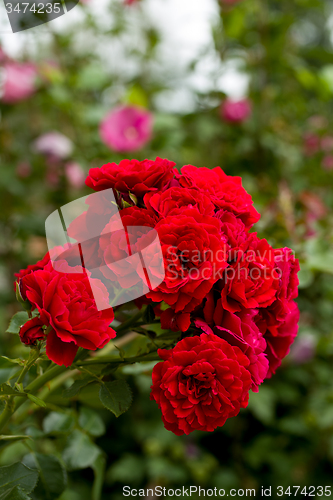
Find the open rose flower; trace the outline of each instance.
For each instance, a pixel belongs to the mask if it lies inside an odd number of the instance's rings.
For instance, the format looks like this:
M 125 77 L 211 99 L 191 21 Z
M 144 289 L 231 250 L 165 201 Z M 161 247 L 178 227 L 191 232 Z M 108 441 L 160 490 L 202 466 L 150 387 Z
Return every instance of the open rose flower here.
M 298 332 L 299 310 L 297 304 L 294 299 L 297 299 L 299 279 L 297 275 L 300 269 L 299 262 L 288 247 L 274 250 L 274 259 L 276 268 L 276 272 L 280 277 L 278 281 L 278 288 L 276 294 L 276 298 L 269 307 L 260 309 L 258 316 L 255 320 L 267 343 L 266 353 L 269 361 L 269 366 L 268 377 L 272 376 L 281 364 L 283 358 L 289 353 L 291 344 L 292 344 Z
M 154 161 L 150 160 L 139 161 L 137 160 L 122 160 L 119 164 L 113 163 L 104 164 L 101 168 L 91 168 L 88 176 L 86 180 L 86 185 L 96 191 L 101 191 L 105 189 L 112 188 L 123 194 L 133 193 L 137 197 L 142 199 L 145 194 L 149 192 L 157 192 L 167 185 L 174 175 L 173 172 L 174 162 L 157 157 Z
M 226 256 L 226 244 L 220 232 L 220 223 L 216 218 L 199 214 L 197 208 L 181 208 L 178 213 L 160 220 L 155 227 L 160 239 L 164 259 L 165 279 L 157 288 L 146 295 L 155 302 L 164 301 L 178 312 L 190 312 L 200 303 L 216 281 L 223 276 L 223 270 L 227 267 Z
M 159 216 L 165 217 L 174 213 L 179 213 L 179 209 L 183 207 L 195 207 L 202 214 L 212 216 L 214 215 L 214 206 L 207 195 L 195 189 L 191 189 L 179 187 L 170 187 L 162 192 L 156 193 L 151 192 L 146 194 L 144 198 L 144 202 L 147 208 L 154 210 Z
M 88 277 L 85 275 L 68 272 L 58 272 L 53 269 L 51 261 L 43 269 L 32 271 L 20 280 L 20 289 L 24 299 L 30 300 L 33 310 L 37 309 L 39 313 L 40 323 L 51 328 L 47 335 L 46 344 L 46 353 L 49 359 L 60 365 L 71 366 L 79 347 L 92 350 L 102 347 L 116 336 L 113 329 L 109 327 L 114 318 L 113 310 L 109 308 L 102 311 L 97 310 Z M 107 301 L 107 291 L 102 283 L 95 283 L 95 288 L 99 287 L 101 296 Z M 36 327 L 38 323 L 27 325 L 31 333 L 21 332 L 22 338 L 33 333 L 31 326 Z M 64 262 L 64 271 L 68 270 L 68 264 Z
M 36 89 L 37 70 L 35 65 L 30 63 L 22 63 L 9 61 L 4 64 L 1 70 L 3 74 L 1 79 L 2 83 L 0 86 L 0 100 L 8 104 L 12 104 L 26 99 L 33 95 Z
M 181 168 L 181 173 L 176 172 L 175 175 L 182 187 L 195 188 L 209 195 L 216 207 L 232 212 L 242 220 L 247 228 L 249 228 L 260 219 L 260 215 L 253 206 L 253 202 L 251 197 L 242 186 L 242 182 L 241 177 L 226 175 L 220 167 L 209 169 L 205 167 L 199 168 L 191 165 L 187 165 Z
M 150 112 L 143 108 L 135 106 L 119 106 L 114 109 L 105 117 L 100 126 L 100 134 L 104 143 L 112 149 L 116 151 L 128 152 L 141 149 L 151 138 L 152 134 L 153 118 Z
M 251 381 L 251 377 L 248 370 L 249 360 L 238 347 L 234 347 L 215 335 L 203 333 L 199 336 L 183 339 L 171 350 L 158 349 L 158 354 L 164 361 L 154 366 L 152 377 L 153 384 L 151 394 L 151 399 L 156 401 L 162 411 L 162 419 L 166 428 L 178 435 L 188 434 L 195 430 L 212 431 L 218 427 L 223 426 L 227 419 L 237 415 L 241 408 L 247 407 Z
M 212 291 L 208 294 L 202 313 L 204 319 L 199 318 L 195 319 L 195 324 L 198 328 L 207 333 L 213 333 L 226 341 L 231 345 L 239 347 L 249 359 L 250 364 L 248 369 L 251 374 L 252 382 L 251 390 L 257 393 L 259 385 L 263 382 L 267 375 L 269 362 L 265 353 L 266 347 L 266 341 L 259 329 L 254 320 L 258 312 L 256 309 L 243 309 L 239 312 L 233 313 L 223 308 L 221 298 L 214 302 L 214 295 Z
M 274 302 L 278 285 L 278 275 L 275 271 L 274 250 L 265 239 L 259 239 L 255 233 L 251 233 L 246 242 L 235 249 L 230 250 L 228 260 L 229 266 L 225 273 L 221 294 L 223 308 L 232 312 L 241 311 L 242 307 L 249 308 L 267 307 Z

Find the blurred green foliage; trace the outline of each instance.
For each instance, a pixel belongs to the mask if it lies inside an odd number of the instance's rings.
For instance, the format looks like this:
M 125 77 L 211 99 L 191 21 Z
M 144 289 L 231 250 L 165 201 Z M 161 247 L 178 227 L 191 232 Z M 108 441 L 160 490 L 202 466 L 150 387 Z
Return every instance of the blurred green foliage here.
M 299 341 L 310 336 L 315 347 L 314 357 L 302 363 L 291 355 L 276 375 L 251 397 L 249 407 L 212 434 L 194 433 L 187 437 L 177 437 L 164 429 L 156 403 L 149 400 L 151 364 L 140 370 L 135 365 L 124 369 L 134 393 L 132 409 L 118 419 L 101 406 L 94 384 L 86 385 L 71 403 L 62 396 L 62 389 L 56 389 L 48 399 L 48 412 L 39 409 L 11 428 L 12 434 L 39 437 L 37 446 L 28 439 L 1 443 L 1 466 L 20 461 L 33 468 L 48 467 L 58 480 L 50 485 L 41 483 L 31 495 L 33 499 L 57 498 L 62 489 L 61 500 L 85 500 L 102 498 L 122 499 L 122 486 L 140 487 L 198 485 L 209 488 L 256 488 L 283 485 L 331 485 L 333 481 L 333 230 L 333 171 L 325 167 L 324 157 L 333 156 L 333 151 L 321 148 L 309 154 L 306 149 L 306 136 L 311 133 L 321 140 L 333 134 L 333 6 L 329 0 L 244 0 L 231 8 L 220 6 L 220 13 L 212 25 L 213 44 L 209 49 L 218 62 L 212 82 L 231 64 L 248 77 L 253 110 L 252 118 L 240 125 L 231 125 L 221 120 L 219 110 L 224 94 L 218 87 L 208 92 L 192 92 L 196 108 L 190 113 L 160 111 L 156 103 L 161 92 L 175 92 L 175 76 L 171 67 L 160 68 L 159 60 L 160 34 L 136 5 L 135 34 L 140 43 L 131 38 L 134 20 L 127 7 L 110 0 L 108 16 L 112 22 L 102 24 L 82 5 L 83 18 L 69 30 L 53 32 L 50 23 L 47 41 L 38 38 L 34 57 L 43 74 L 36 94 L 28 100 L 14 105 L 1 105 L 0 153 L 1 157 L 0 190 L 0 308 L 1 354 L 17 358 L 26 356 L 26 351 L 12 334 L 5 333 L 10 316 L 18 310 L 12 283 L 13 273 L 40 258 L 45 251 L 44 220 L 54 209 L 89 192 L 72 188 L 66 179 L 63 161 L 57 164 L 61 175 L 57 187 L 48 183 L 46 158 L 35 153 L 32 144 L 38 136 L 51 130 L 59 131 L 71 139 L 76 147 L 71 157 L 85 169 L 124 158 L 102 144 L 98 132 L 99 122 L 113 105 L 123 102 L 147 106 L 155 115 L 154 137 L 146 148 L 134 154 L 137 159 L 163 157 L 176 161 L 178 168 L 187 163 L 210 167 L 220 165 L 228 174 L 241 175 L 262 216 L 257 229 L 275 247 L 288 245 L 294 249 L 301 262 L 299 306 L 301 310 Z M 111 50 L 109 42 L 122 44 L 123 65 L 106 64 Z M 16 373 L 19 367 L 4 361 L 0 367 L 1 382 Z M 31 173 L 22 179 L 16 169 L 22 162 L 31 166 Z M 188 77 L 200 70 L 199 56 L 185 70 Z M 125 71 L 126 63 L 134 65 L 135 71 Z M 27 47 L 25 58 L 31 57 Z

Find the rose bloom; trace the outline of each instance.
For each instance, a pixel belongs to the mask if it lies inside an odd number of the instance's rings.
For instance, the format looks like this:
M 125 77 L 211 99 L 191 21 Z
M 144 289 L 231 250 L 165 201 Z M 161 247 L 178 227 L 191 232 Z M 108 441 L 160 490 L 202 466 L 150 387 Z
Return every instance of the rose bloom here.
M 245 121 L 250 117 L 252 109 L 251 108 L 251 103 L 248 99 L 244 99 L 236 101 L 230 99 L 226 99 L 221 106 L 221 116 L 226 122 L 233 123 L 241 123 Z
M 265 239 L 259 239 L 255 233 L 248 234 L 248 240 L 237 248 L 230 250 L 228 258 L 229 267 L 224 274 L 224 281 L 221 285 L 221 295 L 223 308 L 232 312 L 241 311 L 242 307 L 247 308 L 255 308 L 260 307 L 264 308 L 272 304 L 275 299 L 279 275 L 275 272 L 274 251 Z
M 158 220 L 153 213 L 135 206 L 124 209 L 119 212 L 123 226 L 129 229 L 130 238 L 127 231 L 124 231 L 122 227 L 117 228 L 118 216 L 115 223 L 113 217 L 103 230 L 99 242 L 99 248 L 98 253 L 103 263 L 101 270 L 105 278 L 118 283 L 125 290 L 141 282 L 142 277 L 138 270 L 133 267 L 133 262 L 130 257 L 148 245 L 149 241 L 145 245 L 145 242 L 149 236 L 149 228 L 153 228 L 156 224 Z M 153 262 L 149 262 L 148 265 L 153 265 Z M 133 229 L 137 226 L 137 230 Z M 144 230 L 145 226 L 147 231 Z
M 11 104 L 21 101 L 30 97 L 35 92 L 36 88 L 37 71 L 36 66 L 30 63 L 6 62 L 2 68 L 3 75 L 2 78 L 2 83 L 0 87 L 0 100 L 6 103 Z
M 65 175 L 68 182 L 70 186 L 76 189 L 79 189 L 85 186 L 85 180 L 86 176 L 80 164 L 79 164 L 75 162 L 70 162 L 65 164 Z
M 21 327 L 20 332 L 20 338 L 22 343 L 29 346 L 36 345 L 37 342 L 44 340 L 45 336 L 45 329 L 43 329 L 44 324 L 40 317 L 34 317 L 28 321 Z
M 298 294 L 298 286 L 299 282 L 297 274 L 300 269 L 298 259 L 296 259 L 289 248 L 283 248 L 274 250 L 274 257 L 276 269 L 279 272 L 280 276 L 276 298 L 270 306 L 264 309 L 259 309 L 259 313 L 255 320 L 267 343 L 266 353 L 269 361 L 269 366 L 268 377 L 272 376 L 281 364 L 283 358 L 289 353 L 290 347 L 294 340 L 298 332 L 299 310 L 297 304 L 294 300 Z
M 202 314 L 203 318 L 198 318 L 194 321 L 196 326 L 207 333 L 213 333 L 227 341 L 231 345 L 239 347 L 249 359 L 250 363 L 248 370 L 251 373 L 252 381 L 251 391 L 258 392 L 258 386 L 263 382 L 267 375 L 269 362 L 265 353 L 266 347 L 266 342 L 254 320 L 258 311 L 255 309 L 243 309 L 239 312 L 233 313 L 228 311 L 223 308 L 221 298 L 214 302 L 214 295 L 212 291 L 207 295 Z
M 190 312 L 201 302 L 217 280 L 223 276 L 223 271 L 227 265 L 226 260 L 226 244 L 220 232 L 220 223 L 216 218 L 200 214 L 197 209 L 192 207 L 180 209 L 178 213 L 160 220 L 155 227 L 160 239 L 164 261 L 165 276 L 164 281 L 146 296 L 156 302 L 164 301 L 178 312 Z
M 40 323 L 51 328 L 47 335 L 46 342 L 46 356 L 59 365 L 71 366 L 79 347 L 92 350 L 104 347 L 115 335 L 114 329 L 108 327 L 115 317 L 111 308 L 101 311 L 97 310 L 88 277 L 85 275 L 68 272 L 69 268 L 66 262 L 63 263 L 63 272 L 58 272 L 53 269 L 51 261 L 42 269 L 32 271 L 20 279 L 19 284 L 22 297 L 30 302 L 33 310 L 37 309 L 40 316 Z M 36 338 L 36 324 L 28 324 L 20 334 L 25 343 L 34 342 Z M 94 280 L 95 287 L 99 287 L 101 299 L 108 300 L 108 294 L 103 284 L 98 280 Z
M 333 170 L 333 155 L 328 155 L 324 157 L 322 161 L 322 166 L 325 170 L 329 171 Z
M 211 169 L 205 167 L 199 168 L 191 165 L 187 165 L 181 168 L 181 173 L 175 172 L 176 178 L 178 179 L 181 186 L 189 188 L 195 188 L 200 191 L 207 194 L 216 207 L 229 211 L 233 213 L 242 220 L 246 227 L 249 228 L 260 219 L 260 215 L 253 206 L 253 202 L 251 197 L 242 186 L 242 181 L 241 177 L 235 176 L 227 176 L 219 166 Z
M 144 203 L 146 207 L 156 212 L 160 216 L 165 217 L 174 213 L 179 213 L 179 209 L 183 207 L 195 207 L 202 215 L 214 216 L 214 210 L 215 208 L 209 197 L 205 194 L 195 189 L 191 189 L 179 187 L 171 187 L 162 192 L 154 193 L 147 193 L 144 197 Z
M 227 419 L 237 415 L 241 408 L 245 408 L 248 403 L 249 391 L 251 384 L 251 377 L 248 370 L 249 360 L 238 347 L 233 347 L 229 343 L 213 334 L 204 333 L 199 336 L 183 339 L 171 350 L 158 349 L 158 354 L 164 361 L 155 365 L 152 375 L 151 399 L 156 401 L 162 413 L 162 418 L 165 428 L 179 435 L 188 434 L 195 430 L 207 431 L 211 432 L 219 426 L 223 426 Z
M 86 185 L 96 191 L 101 191 L 105 189 L 112 188 L 123 194 L 132 193 L 141 199 L 147 192 L 156 192 L 163 189 L 174 176 L 173 171 L 175 163 L 168 160 L 157 157 L 154 161 L 150 160 L 139 161 L 134 159 L 132 160 L 122 160 L 119 164 L 113 163 L 104 164 L 101 168 L 91 168 L 86 181 Z
M 135 151 L 140 149 L 150 140 L 152 135 L 153 119 L 152 114 L 144 108 L 133 106 L 118 106 L 109 113 L 102 121 L 100 127 L 100 134 L 103 141 L 106 145 L 115 151 L 124 152 Z
M 310 157 L 316 154 L 320 149 L 320 137 L 317 135 L 313 133 L 306 133 L 303 140 L 304 154 L 308 157 Z
M 34 151 L 57 159 L 64 159 L 70 156 L 73 151 L 73 143 L 69 138 L 62 134 L 56 131 L 52 131 L 44 134 L 37 138 L 34 143 L 33 146 Z

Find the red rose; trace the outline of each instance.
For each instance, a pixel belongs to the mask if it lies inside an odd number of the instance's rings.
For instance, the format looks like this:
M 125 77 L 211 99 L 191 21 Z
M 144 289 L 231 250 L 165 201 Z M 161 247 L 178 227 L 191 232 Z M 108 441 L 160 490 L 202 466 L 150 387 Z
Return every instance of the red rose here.
M 174 213 L 179 213 L 179 209 L 183 207 L 195 207 L 202 214 L 212 216 L 214 215 L 214 206 L 209 197 L 203 193 L 195 189 L 190 189 L 178 187 L 172 187 L 162 192 L 156 193 L 147 193 L 144 197 L 144 202 L 147 208 L 154 210 L 159 216 L 165 217 Z
M 161 190 L 174 176 L 173 169 L 175 163 L 157 157 L 155 161 L 149 160 L 137 161 L 139 160 L 122 160 L 119 164 L 113 163 L 104 164 L 101 168 L 91 168 L 88 176 L 86 180 L 86 185 L 96 191 L 101 191 L 108 188 L 112 188 L 123 194 L 131 192 L 141 199 L 148 192 Z
M 161 220 L 155 227 L 160 239 L 164 261 L 165 277 L 163 282 L 146 296 L 156 302 L 164 301 L 178 312 L 191 312 L 203 299 L 217 280 L 223 276 L 223 271 L 227 265 L 226 260 L 226 245 L 220 232 L 220 222 L 214 217 L 201 215 L 196 208 L 186 208 Z
M 230 251 L 228 259 L 229 266 L 224 275 L 224 281 L 222 284 L 221 298 L 223 307 L 232 312 L 241 311 L 242 307 L 249 308 L 267 307 L 275 301 L 276 292 L 278 285 L 278 275 L 275 271 L 274 254 L 274 250 L 265 239 L 259 239 L 255 233 L 249 235 L 247 241 L 239 247 Z
M 170 329 L 175 332 L 180 331 L 184 332 L 188 330 L 191 324 L 190 313 L 175 313 L 172 307 L 160 312 L 161 329 Z
M 298 285 L 299 283 L 297 274 L 300 269 L 298 260 L 294 256 L 291 249 L 287 248 L 283 248 L 274 250 L 274 256 L 276 272 L 279 276 L 279 283 L 275 301 L 269 307 L 259 310 L 259 314 L 255 321 L 256 321 L 261 332 L 263 333 L 267 343 L 267 347 L 266 351 L 269 361 L 269 366 L 268 377 L 272 376 L 281 364 L 283 358 L 289 353 L 290 347 L 296 337 L 298 330 L 299 312 L 297 304 L 294 301 L 298 294 Z
M 115 337 L 115 332 L 109 326 L 115 317 L 111 308 L 98 312 L 87 275 L 71 273 L 61 273 L 54 270 L 50 261 L 42 270 L 37 270 L 22 278 L 25 294 L 23 298 L 27 298 L 32 305 L 32 310 L 37 308 L 40 314 L 40 320 L 43 325 L 52 327 L 52 330 L 48 333 L 46 343 L 46 355 L 58 365 L 71 366 L 79 346 L 88 349 L 95 350 L 104 346 L 110 339 Z M 101 295 L 106 300 L 107 292 L 103 284 L 95 280 L 95 286 L 100 288 Z M 64 261 L 64 269 L 69 268 Z
M 157 235 L 148 228 L 154 228 L 158 220 L 153 211 L 149 211 L 135 206 L 124 209 L 119 212 L 121 219 L 122 226 L 120 228 L 118 215 L 116 219 L 112 218 L 103 230 L 99 242 L 99 255 L 104 264 L 101 268 L 104 277 L 114 282 L 118 282 L 123 289 L 128 289 L 145 279 L 141 271 L 141 260 L 135 257 L 137 252 L 147 247 L 151 242 L 151 238 Z M 153 266 L 153 261 L 147 261 L 148 265 Z M 162 262 L 159 264 L 163 272 Z M 138 267 L 134 267 L 137 260 Z
M 162 412 L 162 418 L 165 428 L 179 435 L 188 434 L 195 430 L 212 431 L 219 426 L 223 426 L 227 419 L 237 415 L 241 408 L 245 408 L 248 403 L 249 391 L 251 384 L 251 377 L 248 370 L 249 360 L 238 347 L 234 347 L 215 335 L 203 333 L 199 336 L 183 339 L 171 350 L 158 349 L 158 354 L 164 361 L 153 366 L 151 399 L 156 401 Z
M 249 359 L 250 363 L 248 369 L 251 374 L 252 380 L 252 391 L 258 392 L 258 386 L 263 382 L 267 375 L 268 369 L 268 360 L 265 353 L 266 347 L 266 341 L 259 329 L 254 320 L 257 314 L 257 310 L 251 309 L 243 309 L 239 312 L 233 313 L 223 309 L 221 299 L 214 303 L 213 294 L 211 291 L 208 295 L 203 311 L 204 320 L 197 318 L 195 321 L 196 326 L 207 333 L 213 333 L 227 341 L 231 345 L 239 347 Z
M 49 252 L 47 252 L 43 258 L 36 263 L 37 264 L 30 265 L 25 269 L 19 271 L 19 273 L 15 273 L 14 275 L 17 279 L 17 281 L 19 281 L 25 276 L 37 270 L 43 269 L 45 266 L 50 260 Z
M 226 210 L 219 210 L 216 214 L 216 216 L 221 223 L 221 231 L 227 238 L 228 245 L 232 248 L 236 248 L 240 246 L 246 242 L 249 237 L 249 233 L 241 219 L 240 219 L 231 212 Z
M 260 215 L 253 206 L 253 202 L 251 197 L 242 186 L 242 182 L 241 177 L 226 175 L 220 167 L 209 169 L 205 167 L 200 168 L 190 165 L 181 168 L 181 173 L 175 172 L 176 176 L 183 187 L 195 188 L 208 194 L 216 207 L 230 211 L 239 217 L 244 223 L 247 228 L 249 228 L 260 219 Z
M 268 379 L 274 374 L 281 364 L 282 360 L 290 353 L 290 347 L 296 338 L 298 331 L 298 324 L 300 315 L 297 303 L 291 300 L 288 305 L 288 311 L 283 321 L 277 322 L 276 334 L 274 336 L 269 329 L 267 330 L 264 336 L 267 343 L 266 353 L 269 361 L 269 370 L 267 376 Z
M 20 336 L 21 342 L 25 344 L 30 346 L 32 345 L 36 345 L 36 342 L 44 340 L 45 336 L 45 330 L 42 328 L 44 325 L 43 321 L 38 317 L 34 317 L 28 321 L 21 327 L 20 332 Z

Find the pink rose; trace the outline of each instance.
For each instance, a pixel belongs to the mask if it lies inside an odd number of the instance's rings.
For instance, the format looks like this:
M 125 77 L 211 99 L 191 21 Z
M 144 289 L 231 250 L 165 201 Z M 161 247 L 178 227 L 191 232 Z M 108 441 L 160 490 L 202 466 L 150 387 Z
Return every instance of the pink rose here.
M 7 62 L 2 66 L 3 73 L 2 84 L 0 88 L 0 98 L 3 102 L 11 104 L 21 101 L 31 96 L 36 91 L 36 84 L 37 70 L 35 65 L 28 63 Z
M 151 113 L 143 108 L 135 106 L 119 106 L 114 109 L 105 117 L 100 126 L 100 134 L 103 141 L 107 146 L 116 151 L 127 152 L 141 149 L 151 138 L 152 134 L 153 118 Z
M 85 186 L 85 182 L 86 176 L 82 168 L 78 163 L 74 162 L 70 162 L 65 164 L 65 174 L 69 184 L 74 188 L 79 189 Z
M 56 159 L 64 159 L 70 156 L 73 150 L 73 143 L 69 138 L 62 134 L 56 131 L 52 131 L 42 135 L 36 139 L 33 146 L 35 151 L 37 152 Z
M 251 114 L 251 103 L 247 98 L 240 100 L 236 101 L 231 99 L 227 99 L 222 103 L 221 108 L 221 116 L 226 122 L 233 123 L 241 123 L 248 119 Z

